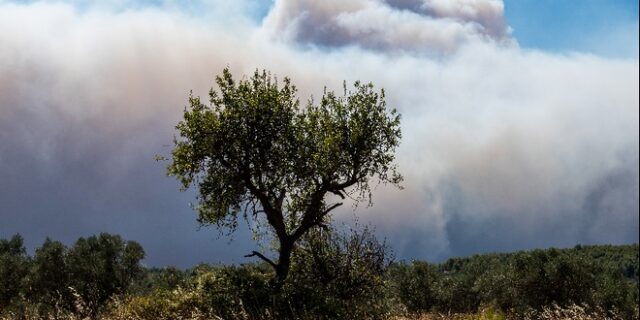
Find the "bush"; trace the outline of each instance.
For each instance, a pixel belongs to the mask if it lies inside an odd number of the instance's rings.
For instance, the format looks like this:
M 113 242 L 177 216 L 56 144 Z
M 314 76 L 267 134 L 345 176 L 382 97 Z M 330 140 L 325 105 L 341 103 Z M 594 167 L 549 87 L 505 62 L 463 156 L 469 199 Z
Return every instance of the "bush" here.
M 225 319 L 234 319 L 243 316 L 251 316 L 256 317 L 263 314 L 269 309 L 271 300 L 270 296 L 274 293 L 269 283 L 273 277 L 273 273 L 265 267 L 255 266 L 244 266 L 240 267 L 222 267 L 216 268 L 210 271 L 201 272 L 196 276 L 196 280 L 193 287 L 195 291 L 199 293 L 203 306 L 210 306 L 211 312 Z
M 274 276 L 266 266 L 214 267 L 202 265 L 192 269 L 190 277 L 182 285 L 173 289 L 155 288 L 149 295 L 132 297 L 122 306 L 118 312 L 127 316 L 142 319 L 180 319 L 188 318 L 209 319 L 213 318 L 232 319 L 257 319 L 261 318 L 270 311 L 270 294 L 273 293 L 268 281 Z
M 438 305 L 438 284 L 441 280 L 441 276 L 437 269 L 437 266 L 426 262 L 416 261 L 409 265 L 405 263 L 395 264 L 390 268 L 388 276 L 391 287 L 391 291 L 390 295 L 396 296 L 409 312 L 416 313 L 431 312 L 433 308 Z
M 171 290 L 176 289 L 179 287 L 184 287 L 189 276 L 187 272 L 171 266 L 170 267 L 160 268 L 154 267 L 146 269 L 142 277 L 138 278 L 132 285 L 129 290 L 129 293 L 135 295 L 144 295 L 151 294 L 154 290 L 159 289 Z
M 388 309 L 385 286 L 385 274 L 391 262 L 388 248 L 385 243 L 380 243 L 369 229 L 365 228 L 361 231 L 351 230 L 351 234 L 342 234 L 325 230 L 316 230 L 311 232 L 303 239 L 294 257 L 290 276 L 282 293 L 292 312 L 309 315 L 315 318 L 337 319 L 382 318 Z
M 573 304 L 563 307 L 553 303 L 552 305 L 543 307 L 541 310 L 531 310 L 523 316 L 525 320 L 573 320 L 577 319 L 582 320 L 621 320 L 625 319 L 630 320 L 637 320 L 638 318 L 637 305 L 634 314 L 630 316 L 626 316 L 619 313 L 614 310 L 605 310 L 586 305 L 581 305 Z
M 583 259 L 555 249 L 549 250 L 536 250 L 529 252 L 522 252 L 510 255 L 506 259 L 498 260 L 487 268 L 486 272 L 476 281 L 476 287 L 482 298 L 482 303 L 488 303 L 498 307 L 503 310 L 511 310 L 521 313 L 525 310 L 532 308 L 538 310 L 553 303 L 565 306 L 575 303 L 591 303 L 595 282 L 592 268 Z

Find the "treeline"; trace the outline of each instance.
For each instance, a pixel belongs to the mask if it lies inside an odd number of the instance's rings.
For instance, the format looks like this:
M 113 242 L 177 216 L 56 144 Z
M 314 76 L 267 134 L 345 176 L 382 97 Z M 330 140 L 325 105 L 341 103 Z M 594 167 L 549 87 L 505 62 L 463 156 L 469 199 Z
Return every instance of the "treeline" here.
M 213 266 L 204 264 L 185 270 L 174 268 L 145 268 L 139 263 L 144 256 L 143 248 L 135 242 L 122 240 L 119 236 L 106 234 L 79 239 L 74 245 L 68 248 L 61 243 L 47 239 L 33 257 L 27 256 L 21 236 L 17 235 L 8 240 L 0 239 L 0 319 L 64 318 L 73 319 L 77 314 L 79 318 L 128 319 L 328 319 L 385 318 L 385 277 L 390 261 L 386 246 L 378 242 L 368 230 L 344 236 L 331 232 L 313 232 L 298 245 L 288 281 L 282 286 L 275 286 L 273 268 L 265 264 L 248 264 L 240 266 Z
M 48 239 L 31 257 L 27 255 L 20 235 L 7 240 L 0 239 L 0 319 L 8 314 L 48 316 L 64 313 L 108 319 L 209 319 L 218 317 L 224 319 L 380 319 L 399 315 L 433 313 L 471 313 L 490 308 L 508 317 L 519 319 L 552 305 L 566 306 L 583 305 L 595 312 L 615 313 L 621 319 L 638 319 L 638 245 L 608 246 L 577 246 L 571 249 L 546 249 L 503 254 L 487 254 L 451 259 L 437 265 L 421 261 L 391 263 L 389 248 L 366 229 L 347 234 L 332 232 L 312 232 L 298 247 L 292 266 L 291 275 L 284 286 L 276 288 L 272 285 L 273 269 L 267 264 L 249 264 L 238 266 L 221 266 L 201 265 L 185 270 L 174 268 L 144 268 L 139 264 L 145 253 L 138 243 L 122 240 L 119 236 L 104 234 L 80 239 L 70 247 Z
M 145 277 L 146 270 L 139 264 L 145 254 L 143 248 L 136 242 L 123 240 L 120 236 L 103 233 L 102 234 L 79 239 L 70 247 L 47 238 L 31 257 L 27 255 L 21 235 L 15 235 L 9 239 L 0 239 L 0 315 L 9 313 L 24 314 L 27 309 L 32 314 L 50 314 L 55 311 L 68 311 L 75 314 L 92 317 L 114 296 L 127 294 L 135 283 Z
M 335 239 L 331 239 L 333 249 L 307 251 L 297 262 L 294 277 L 285 291 L 291 298 L 288 308 L 300 314 L 313 314 L 310 318 L 345 319 L 384 318 L 394 315 L 436 313 L 440 314 L 473 313 L 486 308 L 490 308 L 514 319 L 536 318 L 535 313 L 550 306 L 570 307 L 576 305 L 583 306 L 588 314 L 607 314 L 613 318 L 626 319 L 638 319 L 639 292 L 638 287 L 639 248 L 637 244 L 614 246 L 609 245 L 579 246 L 569 249 L 547 249 L 498 254 L 485 254 L 462 258 L 453 258 L 437 265 L 421 261 L 390 263 L 381 258 L 386 252 L 372 250 L 385 247 L 365 234 L 369 239 L 366 245 L 358 244 L 363 235 L 352 237 L 350 245 L 335 245 Z M 177 310 L 166 310 L 167 302 L 180 300 L 177 296 L 168 294 L 172 289 L 181 288 L 198 295 L 228 299 L 218 305 L 236 305 L 241 300 L 244 304 L 244 310 L 217 310 L 218 314 L 235 315 L 241 312 L 261 314 L 269 304 L 268 280 L 271 274 L 268 265 L 247 265 L 231 267 L 201 265 L 195 268 L 183 271 L 174 268 L 152 269 L 147 275 L 146 289 L 156 298 L 144 298 L 145 305 L 156 304 L 144 310 L 155 316 Z M 189 303 L 180 303 L 185 308 L 177 313 L 187 312 Z
M 419 261 L 395 264 L 389 271 L 388 278 L 403 305 L 411 312 L 435 311 L 440 312 L 474 312 L 480 308 L 490 306 L 506 312 L 520 314 L 532 309 L 539 310 L 543 307 L 555 304 L 566 306 L 573 304 L 585 305 L 623 314 L 625 319 L 638 318 L 638 244 L 617 246 L 606 245 L 594 246 L 577 246 L 571 249 L 553 249 L 525 251 L 513 253 L 475 255 L 470 257 L 450 259 L 440 264 L 431 264 Z

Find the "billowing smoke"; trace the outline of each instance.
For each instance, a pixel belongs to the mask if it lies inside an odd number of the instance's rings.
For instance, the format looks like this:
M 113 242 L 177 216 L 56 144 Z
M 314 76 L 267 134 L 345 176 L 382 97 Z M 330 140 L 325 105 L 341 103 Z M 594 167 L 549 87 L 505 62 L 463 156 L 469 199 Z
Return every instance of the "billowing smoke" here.
M 444 1 L 440 0 L 396 0 L 318 1 L 306 0 L 300 1 L 278 0 L 265 20 L 265 26 L 275 38 L 304 45 L 327 47 L 340 47 L 353 45 L 363 48 L 386 52 L 407 51 L 435 56 L 453 53 L 462 45 L 472 42 L 487 42 L 506 45 L 514 43 L 509 36 L 509 29 L 503 17 L 503 5 L 501 1 L 475 0 Z
M 209 228 L 196 232 L 195 214 L 187 205 L 194 194 L 178 192 L 178 184 L 163 174 L 166 163 L 153 162 L 154 154 L 169 154 L 175 124 L 180 120 L 188 93 L 206 95 L 215 75 L 228 65 L 239 76 L 263 67 L 280 76 L 288 75 L 300 89 L 301 101 L 321 93 L 324 86 L 339 90 L 343 81 L 366 80 L 386 89 L 389 104 L 402 112 L 403 139 L 397 158 L 405 178 L 404 191 L 381 185 L 374 194 L 374 206 L 354 211 L 362 222 L 375 224 L 380 235 L 385 236 L 400 258 L 437 259 L 476 252 L 591 243 L 624 243 L 638 241 L 639 136 L 638 60 L 614 60 L 583 54 L 560 55 L 520 49 L 511 38 L 500 0 L 427 1 L 383 1 L 277 1 L 262 24 L 250 21 L 252 7 L 241 3 L 219 15 L 201 16 L 170 1 L 154 6 L 99 6 L 43 2 L 24 4 L 0 1 L 0 237 L 20 231 L 32 247 L 48 236 L 68 242 L 81 235 L 107 230 L 141 242 L 149 253 L 148 263 L 188 265 L 203 261 L 243 262 L 242 255 L 254 247 L 244 229 L 230 244 Z M 353 213 L 345 208 L 337 219 L 349 221 Z M 211 9 L 216 3 L 203 2 L 202 7 Z

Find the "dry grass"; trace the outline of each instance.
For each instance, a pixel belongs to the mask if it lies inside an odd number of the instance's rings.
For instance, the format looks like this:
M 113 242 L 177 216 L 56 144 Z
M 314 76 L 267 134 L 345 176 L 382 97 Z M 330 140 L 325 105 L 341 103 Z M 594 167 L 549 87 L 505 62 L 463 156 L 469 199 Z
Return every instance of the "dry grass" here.
M 492 308 L 485 308 L 480 311 L 474 314 L 462 314 L 458 313 L 440 314 L 435 313 L 405 316 L 398 317 L 394 317 L 390 320 L 503 320 L 510 319 L 501 312 L 497 311 Z
M 635 314 L 631 319 L 627 319 L 614 310 L 607 311 L 600 309 L 593 309 L 585 305 L 571 305 L 566 307 L 562 307 L 554 304 L 554 305 L 546 307 L 539 311 L 532 310 L 524 315 L 506 315 L 488 308 L 474 314 L 426 314 L 393 318 L 393 320 L 639 320 L 638 309 L 637 308 Z
M 0 315 L 0 320 L 127 320 L 222 320 L 223 318 L 202 311 L 197 308 L 190 310 L 182 310 L 172 313 L 165 310 L 161 313 L 151 313 L 142 314 L 138 313 L 132 303 L 136 303 L 136 298 L 122 299 L 114 299 L 108 308 L 95 317 L 91 317 L 81 297 L 77 294 L 75 306 L 78 312 L 72 313 L 57 305 L 56 307 L 43 314 L 33 306 L 29 306 L 17 312 L 6 312 Z M 391 316 L 389 320 L 528 320 L 639 320 L 637 308 L 635 314 L 631 319 L 626 319 L 615 311 L 589 308 L 589 306 L 575 304 L 567 307 L 563 307 L 556 305 L 546 307 L 539 311 L 532 310 L 523 316 L 508 315 L 490 308 L 486 308 L 474 314 L 426 314 L 402 316 Z M 239 315 L 232 319 L 244 319 L 251 320 L 245 315 Z M 301 316 L 297 320 L 310 319 L 312 318 Z M 271 320 L 271 316 L 259 320 Z
M 615 310 L 606 311 L 599 308 L 589 311 L 589 307 L 585 305 L 575 305 L 575 304 L 565 308 L 555 305 L 549 307 L 545 307 L 542 311 L 534 313 L 525 318 L 525 320 L 627 320 Z M 638 309 L 636 308 L 635 314 L 631 320 L 638 320 Z

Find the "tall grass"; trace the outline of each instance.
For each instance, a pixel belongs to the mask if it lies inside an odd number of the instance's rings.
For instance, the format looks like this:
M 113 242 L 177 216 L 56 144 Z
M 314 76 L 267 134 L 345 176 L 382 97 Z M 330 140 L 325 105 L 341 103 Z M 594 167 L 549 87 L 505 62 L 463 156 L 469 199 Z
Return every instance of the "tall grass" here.
M 110 303 L 97 314 L 93 315 L 87 311 L 86 303 L 79 294 L 74 294 L 76 310 L 72 312 L 58 304 L 44 311 L 33 304 L 25 304 L 22 308 L 16 309 L 0 314 L 0 320 L 151 320 L 219 320 L 228 319 L 251 320 L 268 320 L 285 319 L 281 316 L 277 315 L 277 311 L 272 312 L 267 308 L 260 313 L 244 311 L 241 301 L 235 313 L 224 316 L 215 314 L 212 308 L 203 308 L 193 303 L 193 293 L 178 289 L 174 291 L 174 297 L 163 297 L 158 295 L 130 297 L 124 296 L 111 299 Z M 457 313 L 445 314 L 433 313 L 396 315 L 390 313 L 382 318 L 392 320 L 561 320 L 639 320 L 637 307 L 634 316 L 630 319 L 626 318 L 615 310 L 604 310 L 586 305 L 573 304 L 565 307 L 554 304 L 544 307 L 540 310 L 530 310 L 523 315 L 506 313 L 490 307 L 485 308 L 475 313 Z M 306 314 L 298 310 L 296 314 L 291 314 L 286 319 L 299 320 L 312 320 L 319 319 L 317 314 Z M 176 296 L 180 299 L 175 301 Z

